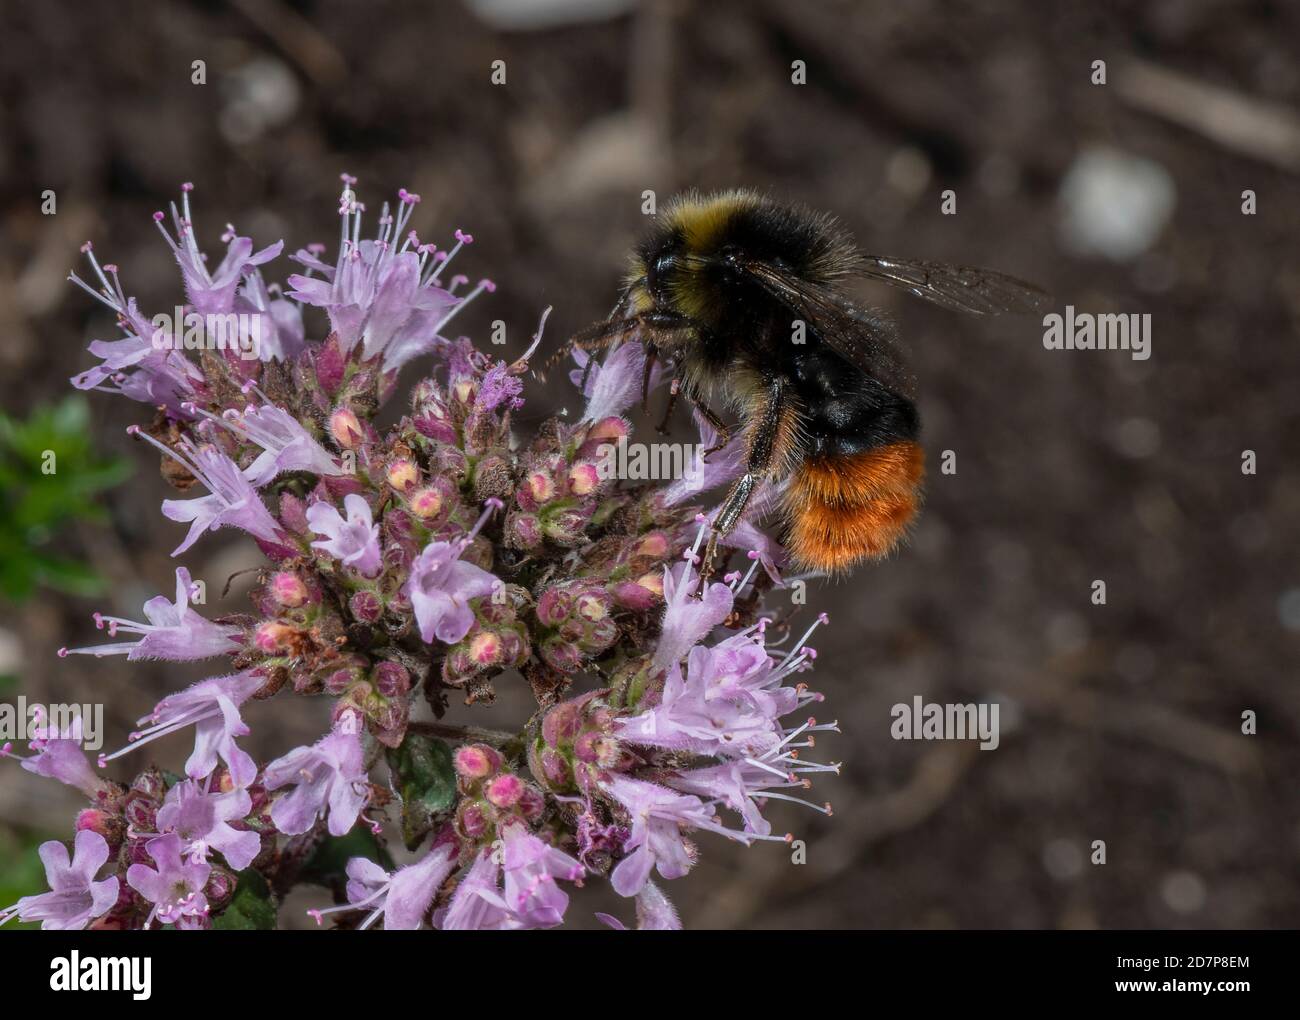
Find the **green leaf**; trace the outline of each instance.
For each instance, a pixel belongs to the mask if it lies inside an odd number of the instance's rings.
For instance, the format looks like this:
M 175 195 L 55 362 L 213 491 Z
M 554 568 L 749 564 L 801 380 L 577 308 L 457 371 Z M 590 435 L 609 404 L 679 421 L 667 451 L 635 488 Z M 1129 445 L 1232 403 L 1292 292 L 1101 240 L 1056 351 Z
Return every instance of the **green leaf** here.
M 455 798 L 456 782 L 451 749 L 442 741 L 408 731 L 402 745 L 387 752 L 387 759 L 394 778 L 394 784 L 402 800 L 402 828 L 404 841 L 408 849 L 414 850 L 433 826 L 435 815 L 450 808 Z
M 103 590 L 103 580 L 93 569 L 86 565 L 73 561 L 38 553 L 32 555 L 31 561 L 35 575 L 42 584 L 74 595 L 91 596 L 98 594 Z
M 213 928 L 221 930 L 271 930 L 276 927 L 277 909 L 265 880 L 261 874 L 252 868 L 237 873 L 238 885 L 230 903 L 222 913 L 213 919 Z
M 97 594 L 103 586 L 88 568 L 61 558 L 48 551 L 62 542 L 61 528 L 72 522 L 103 520 L 107 516 L 97 494 L 121 482 L 131 471 L 130 462 L 121 458 L 100 459 L 94 448 L 94 432 L 86 400 L 74 395 L 55 406 L 38 408 L 24 421 L 0 413 L 0 595 L 11 601 L 25 600 L 42 584 L 80 595 Z

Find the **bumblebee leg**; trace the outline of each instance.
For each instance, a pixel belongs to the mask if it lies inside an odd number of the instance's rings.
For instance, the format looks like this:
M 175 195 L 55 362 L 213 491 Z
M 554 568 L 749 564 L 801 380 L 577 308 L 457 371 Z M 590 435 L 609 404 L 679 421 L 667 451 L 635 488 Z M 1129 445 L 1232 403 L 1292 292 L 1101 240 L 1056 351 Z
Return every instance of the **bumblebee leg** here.
M 547 359 L 537 375 L 545 382 L 546 373 L 575 349 L 581 349 L 587 351 L 598 351 L 609 345 L 615 339 L 642 326 L 640 315 L 635 317 L 599 322 L 575 334 Z M 584 373 L 584 387 L 587 375 Z
M 786 401 L 782 378 L 776 377 L 768 380 L 766 391 L 758 400 L 753 410 L 754 423 L 749 432 L 749 453 L 745 471 L 735 482 L 725 498 L 714 520 L 701 569 L 702 575 L 707 578 L 711 573 L 720 538 L 730 534 L 739 523 L 748 504 L 758 486 L 769 474 L 776 459 Z
M 656 429 L 659 434 L 669 434 L 668 424 L 676 403 L 679 393 L 681 382 L 680 378 L 676 377 L 671 381 L 667 404 L 662 418 Z
M 659 350 L 652 340 L 647 339 L 644 343 L 644 357 L 642 387 L 642 398 L 641 405 L 643 413 L 648 410 L 648 403 L 652 372 L 658 358 Z
M 726 447 L 732 438 L 732 428 L 726 423 L 694 392 L 687 392 L 687 398 L 693 406 L 717 433 L 717 440 L 714 445 L 703 452 L 705 459 Z

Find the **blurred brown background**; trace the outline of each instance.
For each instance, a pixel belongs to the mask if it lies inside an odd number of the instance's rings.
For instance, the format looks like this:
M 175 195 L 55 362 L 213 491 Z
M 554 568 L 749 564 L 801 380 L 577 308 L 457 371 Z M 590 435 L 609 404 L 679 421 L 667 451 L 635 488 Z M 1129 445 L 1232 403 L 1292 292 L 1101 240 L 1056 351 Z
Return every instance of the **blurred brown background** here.
M 1126 3 L 636 2 L 534 0 L 416 3 L 297 0 L 94 4 L 9 0 L 0 9 L 0 394 L 12 414 L 60 398 L 112 321 L 63 279 L 87 237 L 151 312 L 181 300 L 176 268 L 148 217 L 192 180 L 200 238 L 212 251 L 227 219 L 260 243 L 336 242 L 338 173 L 353 173 L 372 212 L 402 184 L 423 195 L 415 226 L 439 244 L 459 225 L 477 237 L 460 268 L 501 286 L 460 324 L 477 337 L 499 316 L 520 342 L 549 303 L 552 343 L 609 309 L 625 248 L 643 226 L 641 191 L 748 185 L 838 213 L 869 251 L 987 265 L 1032 278 L 1081 310 L 1152 314 L 1154 355 L 1045 351 L 1036 321 L 963 319 L 894 293 L 865 292 L 898 319 L 909 338 L 932 466 L 927 507 L 911 546 L 888 562 L 811 591 L 810 604 L 832 610 L 816 677 L 844 731 L 818 751 L 846 762 L 843 777 L 818 783 L 836 817 L 774 808 L 776 823 L 808 840 L 808 864 L 794 867 L 782 846 L 735 847 L 707 838 L 696 874 L 670 887 L 689 925 L 824 927 L 1293 927 L 1300 922 L 1300 688 L 1294 664 L 1300 620 L 1297 318 L 1300 314 L 1300 8 L 1296 4 L 1160 0 Z M 145 411 L 117 397 L 90 395 L 100 447 L 136 461 L 135 480 L 107 496 L 112 524 L 80 531 L 76 546 L 111 582 L 104 599 L 44 595 L 2 616 L 4 664 L 32 699 L 107 702 L 110 747 L 158 697 L 202 672 L 53 656 L 58 645 L 91 642 L 93 608 L 138 618 L 141 602 L 172 587 L 169 553 L 184 530 L 158 515 L 165 484 L 121 431 Z M 918 695 L 940 703 L 1000 699 L 1003 741 L 997 750 L 889 739 L 890 707 Z M 0 853 L 19 854 L 23 839 L 67 832 L 77 799 L 9 765 L 0 778 Z M 283 697 L 251 713 L 261 747 L 275 754 L 319 731 L 325 706 Z M 202 540 L 186 563 L 218 593 L 226 575 L 257 561 L 253 548 L 226 532 Z M 579 898 L 573 921 L 612 904 L 594 891 Z M 176 740 L 153 748 L 173 766 L 187 749 Z M 525 706 L 508 696 L 490 714 L 503 721 Z M 58 193 L 58 215 L 40 215 L 42 190 Z M 937 473 L 942 450 L 956 452 L 957 474 Z M 1259 735 L 1240 734 L 1245 709 L 1258 713 Z M 1091 604 L 1092 580 L 1107 581 L 1108 604 Z M 1107 841 L 1107 864 L 1088 862 L 1095 839 Z M 207 61 L 207 85 L 190 83 L 195 59 Z M 506 85 L 490 84 L 492 61 L 506 61 Z M 1258 214 L 1242 215 L 1243 190 L 1256 192 Z M 940 213 L 944 190 L 956 192 L 956 216 Z M 1093 61 L 1106 60 L 1107 84 L 1093 85 Z M 556 383 L 533 410 L 563 403 Z M 792 61 L 805 61 L 807 84 L 792 84 Z M 1240 471 L 1246 449 L 1258 455 L 1257 475 Z M 283 258 L 266 275 L 281 281 L 292 269 Z

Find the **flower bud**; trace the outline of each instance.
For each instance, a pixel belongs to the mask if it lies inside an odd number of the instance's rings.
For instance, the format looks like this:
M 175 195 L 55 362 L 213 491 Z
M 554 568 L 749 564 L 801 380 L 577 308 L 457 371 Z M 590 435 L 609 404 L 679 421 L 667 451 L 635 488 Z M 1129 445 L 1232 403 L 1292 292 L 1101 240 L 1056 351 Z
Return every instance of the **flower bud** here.
M 543 660 L 553 668 L 563 673 L 570 673 L 575 671 L 581 666 L 582 658 L 582 653 L 576 644 L 556 636 L 542 642 L 539 651 Z
M 569 471 L 568 475 L 569 489 L 574 495 L 585 496 L 591 494 L 600 486 L 602 480 L 595 464 L 588 462 L 581 462 L 574 465 Z
M 122 824 L 120 818 L 104 810 L 93 808 L 87 808 L 80 811 L 76 818 L 75 831 L 92 831 L 104 837 L 107 842 L 111 845 L 117 842 L 122 834 Z
M 590 624 L 582 644 L 586 651 L 593 653 L 603 651 L 612 645 L 618 639 L 619 629 L 612 619 L 607 617 Z
M 516 807 L 526 820 L 534 823 L 541 818 L 545 811 L 546 803 L 544 795 L 535 787 L 529 784 L 525 784 L 523 792 Z
M 131 791 L 126 798 L 123 811 L 123 815 L 127 824 L 133 831 L 146 833 L 156 831 L 156 814 L 158 807 L 156 803 L 135 791 Z
M 463 404 L 470 404 L 474 398 L 476 391 L 476 386 L 472 380 L 463 378 L 453 383 L 451 387 L 451 396 L 457 401 Z
M 545 504 L 556 496 L 556 488 L 554 480 L 551 475 L 543 471 L 534 471 L 525 478 L 524 485 L 528 495 L 536 506 Z
M 459 775 L 467 780 L 480 780 L 492 775 L 502 766 L 501 754 L 488 745 L 479 743 L 463 745 L 456 750 L 453 756 L 453 765 Z
M 391 462 L 387 468 L 385 476 L 387 484 L 397 492 L 405 492 L 418 484 L 420 476 L 419 468 L 412 460 L 401 458 Z
M 651 571 L 637 578 L 636 583 L 650 593 L 662 600 L 664 592 L 662 571 Z
M 478 633 L 470 640 L 469 653 L 471 660 L 482 669 L 498 665 L 504 660 L 503 645 L 500 637 L 496 633 L 484 630 Z
M 588 432 L 585 440 L 588 444 L 594 440 L 602 442 L 615 443 L 621 438 L 627 437 L 631 432 L 628 423 L 620 417 L 612 416 L 602 419 L 593 425 Z
M 610 586 L 609 591 L 614 600 L 619 606 L 637 611 L 646 611 L 657 605 L 661 599 L 656 594 L 640 584 L 632 581 L 623 581 Z
M 530 649 L 526 635 L 521 628 L 505 628 L 498 632 L 502 645 L 502 663 L 514 667 L 520 667 L 530 654 Z
M 647 557 L 654 559 L 664 559 L 669 555 L 670 545 L 667 535 L 661 531 L 655 531 L 647 534 L 640 539 L 634 550 L 634 556 Z
M 409 671 L 399 663 L 391 661 L 382 661 L 373 669 L 372 676 L 376 688 L 385 698 L 396 698 L 405 696 L 411 688 Z
M 440 400 L 440 390 L 436 381 L 433 377 L 426 377 L 416 382 L 411 389 L 410 398 L 412 409 L 418 409 L 427 403 Z
M 329 672 L 323 679 L 323 689 L 326 693 L 336 697 L 340 696 L 347 692 L 356 679 L 356 671 L 351 668 L 344 668 Z
M 446 443 L 439 443 L 430 455 L 430 473 L 435 476 L 443 476 L 447 479 L 451 479 L 458 483 L 465 477 L 468 471 L 468 460 L 465 453 L 454 445 Z
M 485 794 L 489 802 L 495 806 L 504 809 L 512 807 L 517 803 L 523 795 L 525 785 L 521 779 L 512 773 L 507 773 L 496 777 L 488 783 Z
M 309 592 L 305 582 L 296 574 L 289 571 L 279 571 L 273 575 L 268 586 L 270 595 L 278 605 L 287 608 L 296 608 L 301 606 L 308 600 Z
M 443 681 L 451 686 L 457 687 L 462 686 L 473 675 L 479 671 L 479 667 L 471 658 L 467 644 L 463 643 L 449 649 L 443 661 Z
M 312 357 L 312 364 L 318 384 L 326 394 L 333 395 L 342 384 L 346 368 L 346 360 L 338 344 L 337 334 L 331 333 L 329 337 L 316 348 Z
M 512 513 L 508 519 L 505 530 L 505 543 L 508 547 L 518 549 L 531 549 L 542 543 L 543 538 L 541 525 L 537 516 L 529 513 Z
M 409 700 L 404 697 L 390 698 L 375 697 L 368 702 L 369 718 L 372 724 L 372 732 L 381 743 L 389 747 L 396 747 L 401 745 L 409 720 L 410 710 Z
M 306 535 L 310 530 L 306 515 L 306 505 L 304 501 L 292 493 L 287 491 L 281 494 L 279 502 L 279 518 L 282 525 L 290 532 L 300 535 Z
M 436 485 L 429 485 L 412 494 L 409 500 L 409 506 L 412 513 L 417 517 L 423 520 L 431 520 L 437 517 L 443 508 L 445 498 L 441 487 Z
M 561 546 L 574 546 L 580 544 L 585 538 L 585 531 L 590 515 L 576 508 L 568 508 L 547 515 L 542 522 L 542 530 L 545 535 Z
M 441 444 L 455 444 L 458 439 L 455 428 L 450 422 L 428 411 L 423 411 L 412 418 L 412 423 L 417 432 L 424 436 Z
M 467 840 L 477 840 L 485 835 L 490 825 L 490 820 L 479 802 L 466 799 L 461 801 L 457 811 L 456 824 L 459 831 Z
M 368 590 L 362 590 L 353 594 L 349 601 L 349 609 L 353 617 L 360 622 L 372 624 L 378 621 L 383 611 L 383 603 L 375 592 Z
M 575 700 L 562 701 L 549 710 L 543 720 L 541 733 L 544 743 L 554 747 L 570 743 L 581 729 L 582 723 L 582 704 Z
M 237 884 L 237 877 L 224 867 L 214 866 L 211 871 L 204 891 L 210 909 L 219 909 L 227 904 L 234 894 Z
M 341 449 L 354 450 L 358 448 L 364 438 L 364 430 L 356 414 L 349 407 L 340 407 L 330 416 L 328 430 L 331 436 Z
M 514 491 L 514 482 L 509 460 L 499 453 L 490 453 L 479 460 L 474 472 L 474 487 L 476 497 L 481 503 L 492 497 L 505 501 L 512 496 Z
M 571 766 L 565 757 L 558 751 L 548 748 L 536 755 L 531 762 L 534 776 L 552 791 L 561 791 L 569 789 L 573 786 L 574 778 Z
M 572 597 L 563 585 L 556 585 L 545 590 L 538 601 L 536 611 L 537 617 L 542 624 L 548 627 L 555 627 L 561 625 L 571 613 L 573 608 Z
M 254 645 L 260 651 L 269 655 L 274 655 L 284 651 L 290 647 L 298 631 L 295 627 L 276 621 L 265 621 L 256 628 L 254 635 Z
M 577 614 L 586 620 L 593 622 L 605 620 L 609 614 L 609 600 L 605 593 L 597 590 L 585 592 L 577 598 L 575 607 Z
M 131 786 L 131 790 L 159 803 L 163 800 L 166 792 L 166 784 L 161 772 L 155 767 L 151 766 L 137 776 Z

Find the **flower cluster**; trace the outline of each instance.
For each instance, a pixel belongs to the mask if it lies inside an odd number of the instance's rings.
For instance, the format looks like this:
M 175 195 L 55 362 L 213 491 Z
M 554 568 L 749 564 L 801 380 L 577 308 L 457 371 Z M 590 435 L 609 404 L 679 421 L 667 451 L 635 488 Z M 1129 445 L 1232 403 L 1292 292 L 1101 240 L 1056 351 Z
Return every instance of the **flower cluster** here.
M 173 555 L 180 556 L 219 527 L 246 532 L 265 556 L 245 614 L 208 618 L 202 586 L 178 566 L 174 600 L 160 594 L 143 606 L 142 621 L 95 614 L 108 641 L 58 652 L 173 661 L 219 660 L 212 677 L 163 698 L 121 748 L 90 763 L 77 728 L 38 727 L 26 756 L 3 747 L 27 771 L 71 785 L 87 796 L 71 849 L 55 840 L 39 849 L 51 888 L 0 913 L 49 928 L 255 927 L 272 925 L 285 893 L 306 882 L 332 898 L 310 914 L 342 928 L 536 928 L 562 924 L 575 889 L 602 877 L 634 904 L 639 928 L 678 928 L 678 915 L 661 885 L 690 871 L 702 832 L 746 844 L 791 838 L 773 830 L 767 805 L 788 800 L 831 811 L 801 796 L 814 773 L 838 769 L 807 757 L 818 733 L 836 728 L 808 714 L 821 697 L 800 680 L 817 659 L 808 639 L 825 618 L 801 625 L 763 601 L 782 581 L 783 550 L 752 514 L 724 541 L 718 579 L 700 560 L 709 491 L 732 481 L 742 466 L 740 441 L 699 459 L 682 481 L 630 485 L 602 470 L 609 447 L 629 437 L 628 409 L 660 380 L 634 335 L 598 363 L 575 352 L 583 414 L 553 418 L 525 435 L 515 421 L 546 315 L 522 356 L 502 361 L 446 329 L 464 306 L 495 287 L 448 271 L 472 236 L 457 230 L 448 249 L 421 240 L 409 226 L 420 197 L 403 189 L 363 239 L 364 208 L 345 174 L 336 257 L 313 244 L 289 256 L 300 268 L 282 289 L 261 275 L 284 245 L 260 248 L 228 226 L 216 269 L 199 247 L 186 184 L 180 206 L 154 216 L 182 271 L 188 313 L 232 318 L 238 336 L 259 338 L 254 359 L 245 345 L 206 345 L 197 359 L 145 315 L 87 243 L 91 279 L 71 279 L 115 312 L 121 336 L 89 345 L 101 363 L 72 379 L 77 388 L 113 391 L 154 407 L 154 419 L 128 432 L 160 453 L 163 476 L 180 491 L 161 505 L 163 517 L 188 526 Z M 330 698 L 330 728 L 314 742 L 260 763 L 245 748 L 252 723 L 296 696 Z M 509 682 L 522 683 L 538 707 L 517 732 L 499 732 L 447 719 L 454 700 L 481 706 Z M 148 765 L 128 785 L 109 780 L 100 768 L 178 732 L 193 743 L 179 775 Z M 413 386 L 405 413 L 386 413 L 403 366 L 427 356 L 431 370 Z M 309 339 L 311 308 L 329 322 L 324 339 Z M 717 438 L 701 421 L 702 451 Z

